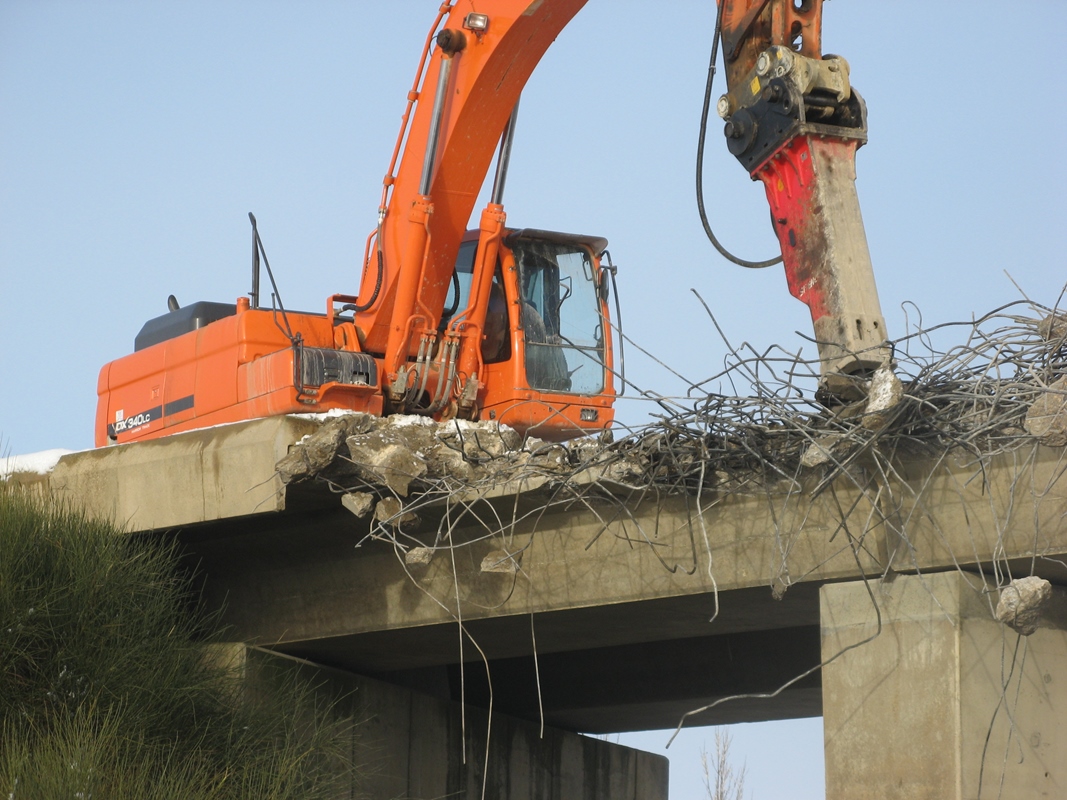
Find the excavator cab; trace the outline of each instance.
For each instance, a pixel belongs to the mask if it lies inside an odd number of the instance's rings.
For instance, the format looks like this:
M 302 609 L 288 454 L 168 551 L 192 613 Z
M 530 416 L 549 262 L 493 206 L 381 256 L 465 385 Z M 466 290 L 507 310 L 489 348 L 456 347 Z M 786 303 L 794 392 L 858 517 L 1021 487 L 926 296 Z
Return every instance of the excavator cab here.
M 482 419 L 495 419 L 544 439 L 557 440 L 609 426 L 613 416 L 611 405 L 615 395 L 607 310 L 604 299 L 599 259 L 608 244 L 605 238 L 526 229 L 505 234 L 493 274 L 481 345 L 485 389 L 480 401 Z M 456 294 L 449 306 L 455 310 L 468 306 L 478 231 L 470 231 L 461 244 L 456 264 Z M 463 316 L 454 312 L 445 321 Z
M 597 290 L 597 256 L 606 246 L 606 240 L 575 241 L 583 237 L 554 238 L 515 237 L 511 241 L 511 250 L 518 268 L 521 313 L 526 345 L 526 380 L 532 389 L 591 395 L 601 394 L 605 385 L 605 318 Z

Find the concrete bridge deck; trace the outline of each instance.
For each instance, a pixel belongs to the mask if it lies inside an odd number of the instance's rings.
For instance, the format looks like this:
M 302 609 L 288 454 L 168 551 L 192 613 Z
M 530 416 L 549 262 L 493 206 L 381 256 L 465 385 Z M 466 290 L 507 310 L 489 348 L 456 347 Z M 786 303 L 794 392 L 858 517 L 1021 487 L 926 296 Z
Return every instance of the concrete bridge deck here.
M 96 510 L 136 530 L 176 530 L 198 559 L 209 600 L 227 603 L 226 620 L 242 638 L 333 666 L 441 690 L 456 676 L 439 669 L 460 663 L 458 618 L 494 665 L 499 706 L 524 715 L 536 710 L 532 657 L 535 639 L 548 720 L 570 729 L 601 731 L 672 726 L 683 712 L 724 695 L 771 689 L 819 662 L 819 584 L 897 571 L 984 570 L 1016 561 L 1017 574 L 1029 574 L 1031 554 L 1039 553 L 1033 572 L 1065 583 L 1067 484 L 1060 478 L 1067 461 L 1059 449 L 1036 447 L 1003 457 L 976 473 L 976 462 L 914 460 L 898 465 L 891 500 L 872 505 L 872 493 L 853 483 L 835 486 L 815 498 L 793 491 L 703 496 L 699 510 L 693 497 L 594 498 L 540 510 L 553 488 L 484 501 L 479 516 L 525 517 L 493 535 L 469 516 L 448 532 L 456 549 L 437 551 L 427 565 L 406 565 L 390 542 L 364 542 L 372 521 L 356 519 L 323 484 L 283 486 L 273 468 L 290 446 L 320 423 L 293 417 L 258 421 L 67 457 L 52 474 L 53 490 L 92 501 Z M 774 699 L 727 705 L 705 719 L 711 723 L 820 714 L 818 675 Z M 412 538 L 431 545 L 451 507 L 444 501 L 423 510 Z M 486 572 L 480 567 L 490 553 L 515 553 L 516 571 Z M 675 665 L 671 681 L 658 680 L 661 662 Z M 481 658 L 468 640 L 463 659 Z

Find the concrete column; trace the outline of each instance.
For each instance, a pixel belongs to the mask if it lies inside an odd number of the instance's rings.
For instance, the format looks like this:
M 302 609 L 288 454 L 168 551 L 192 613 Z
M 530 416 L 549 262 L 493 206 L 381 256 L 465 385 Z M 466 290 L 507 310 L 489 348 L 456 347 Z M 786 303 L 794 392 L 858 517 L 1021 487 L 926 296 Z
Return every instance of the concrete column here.
M 462 717 L 459 705 L 375 680 L 239 644 L 218 646 L 211 656 L 244 672 L 245 685 L 266 692 L 275 680 L 284 680 L 294 671 L 330 701 L 334 714 L 355 724 L 344 728 L 342 747 L 351 753 L 357 770 L 353 786 L 342 792 L 342 797 L 479 800 L 484 797 L 496 800 L 667 800 L 669 762 L 663 757 L 574 733 L 546 727 L 543 732 L 537 724 L 497 714 L 490 717 L 484 710 L 468 707 Z
M 1025 638 L 993 619 L 997 591 L 982 593 L 980 576 L 951 572 L 923 575 L 899 575 L 887 582 L 853 582 L 823 585 L 820 598 L 823 661 L 834 657 L 847 647 L 871 639 L 841 655 L 822 670 L 827 800 L 962 800 L 1067 797 L 1067 632 L 1041 629 Z

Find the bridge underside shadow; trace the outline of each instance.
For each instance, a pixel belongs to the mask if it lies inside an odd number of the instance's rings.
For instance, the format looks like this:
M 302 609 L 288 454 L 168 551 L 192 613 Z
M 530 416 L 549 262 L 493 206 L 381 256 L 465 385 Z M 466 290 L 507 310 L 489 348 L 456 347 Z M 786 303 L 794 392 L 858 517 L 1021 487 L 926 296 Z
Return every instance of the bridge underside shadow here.
M 468 619 L 461 628 L 456 621 L 304 638 L 287 631 L 262 630 L 248 610 L 259 608 L 264 615 L 286 599 L 311 611 L 308 587 L 297 589 L 276 577 L 283 563 L 285 574 L 320 574 L 324 564 L 363 564 L 375 551 L 382 560 L 373 572 L 378 580 L 397 563 L 392 551 L 378 544 L 354 550 L 349 519 L 343 514 L 320 516 L 315 526 L 301 526 L 299 548 L 292 548 L 293 531 L 283 524 L 272 534 L 260 522 L 253 533 L 231 529 L 221 538 L 204 529 L 189 529 L 180 537 L 203 580 L 208 604 L 228 607 L 227 617 L 241 636 L 276 651 L 446 699 L 488 709 L 491 697 L 494 711 L 572 731 L 596 733 L 672 728 L 690 711 L 723 700 L 711 710 L 687 720 L 687 725 L 725 724 L 818 716 L 821 712 L 819 600 L 819 583 L 798 583 L 775 600 L 769 587 L 762 586 L 567 609 Z M 341 614 L 334 601 L 320 598 L 314 615 Z M 381 584 L 368 588 L 364 598 L 383 591 Z M 805 673 L 810 673 L 778 693 L 779 688 Z
M 546 724 L 566 730 L 601 733 L 675 727 L 687 712 L 722 700 L 718 706 L 688 720 L 689 725 L 726 724 L 821 715 L 821 685 L 818 669 L 772 698 L 763 696 L 795 678 L 801 662 L 813 667 L 819 663 L 820 645 L 818 625 L 772 631 L 741 633 L 607 647 L 494 660 L 435 667 L 371 675 L 398 684 L 427 691 L 486 708 L 492 698 L 494 708 L 508 715 L 534 721 L 543 718 Z M 779 652 L 781 659 L 767 660 L 766 652 Z

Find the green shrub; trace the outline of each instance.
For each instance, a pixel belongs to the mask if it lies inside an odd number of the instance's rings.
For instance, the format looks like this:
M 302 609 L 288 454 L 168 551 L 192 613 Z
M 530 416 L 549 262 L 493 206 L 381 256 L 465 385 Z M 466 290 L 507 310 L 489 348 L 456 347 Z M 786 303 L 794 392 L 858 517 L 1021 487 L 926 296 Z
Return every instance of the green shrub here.
M 340 771 L 336 750 L 340 723 L 329 721 L 327 712 L 315 710 L 313 690 L 292 678 L 273 685 L 270 692 L 237 692 L 241 675 L 205 656 L 207 645 L 220 639 L 213 619 L 195 612 L 187 579 L 181 574 L 174 546 L 124 534 L 73 509 L 42 500 L 30 490 L 0 485 L 0 796 L 35 798 L 274 798 L 328 796 Z

